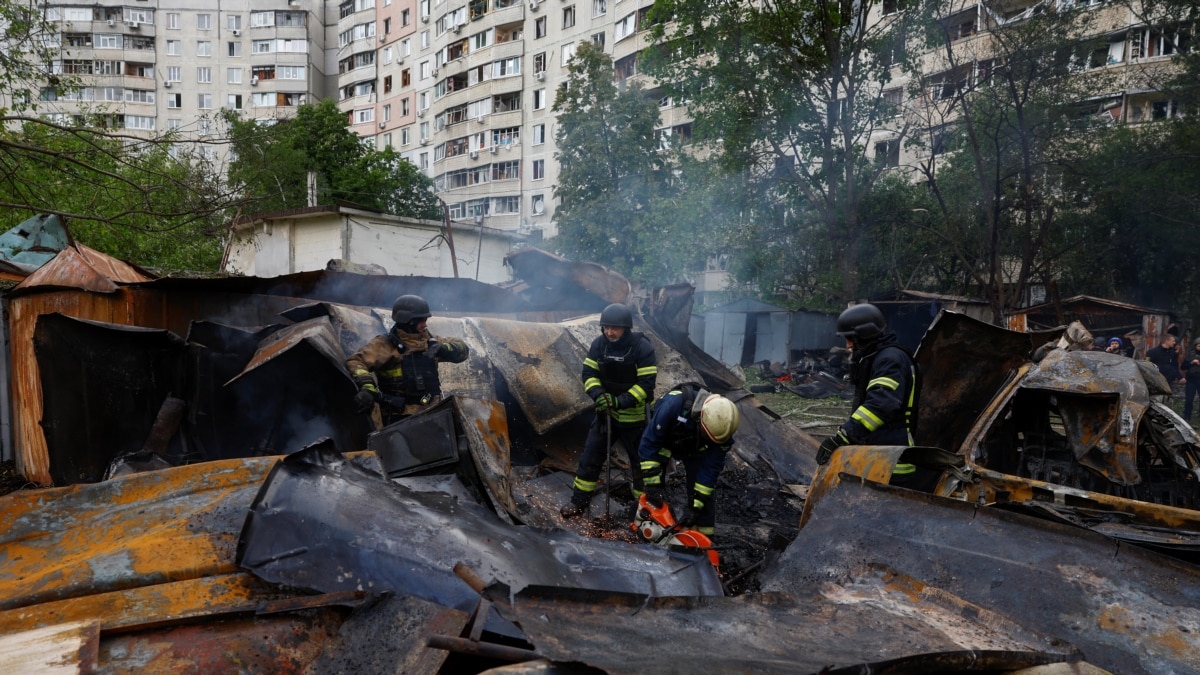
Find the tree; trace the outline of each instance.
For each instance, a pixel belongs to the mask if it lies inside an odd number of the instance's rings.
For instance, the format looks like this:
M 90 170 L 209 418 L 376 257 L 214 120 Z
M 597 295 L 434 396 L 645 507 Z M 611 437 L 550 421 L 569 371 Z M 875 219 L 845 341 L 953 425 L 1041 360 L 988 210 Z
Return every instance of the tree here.
M 771 261 L 784 267 L 771 277 L 769 291 L 784 290 L 805 298 L 807 303 L 838 305 L 859 296 L 861 250 L 868 233 L 862 218 L 863 201 L 887 165 L 867 158 L 867 146 L 881 133 L 898 144 L 907 131 L 892 115 L 893 104 L 883 95 L 894 65 L 906 58 L 902 38 L 910 26 L 911 14 L 898 12 L 878 18 L 871 3 L 843 0 L 828 2 L 791 0 L 769 3 L 713 2 L 706 0 L 659 0 L 651 14 L 657 46 L 646 58 L 648 70 L 676 100 L 686 101 L 695 117 L 695 138 L 705 143 L 716 161 L 748 188 L 740 236 L 741 275 L 767 273 Z M 786 241 L 787 256 L 770 252 Z
M 694 232 L 687 232 L 670 207 L 677 194 L 664 152 L 654 134 L 659 120 L 657 102 L 648 98 L 640 85 L 634 82 L 619 92 L 614 82 L 612 61 L 598 48 L 584 42 L 570 61 L 567 85 L 559 90 L 553 108 L 557 115 L 557 159 L 560 166 L 555 195 L 560 201 L 555 216 L 559 234 L 553 241 L 564 256 L 602 263 L 631 277 L 657 284 L 678 279 L 681 255 L 693 259 L 698 242 Z
M 235 156 L 229 167 L 229 182 L 245 194 L 253 210 L 258 213 L 300 208 L 308 205 L 308 176 L 310 172 L 316 175 L 316 203 L 335 204 L 343 201 L 404 216 L 441 219 L 441 211 L 430 180 L 389 148 L 379 152 L 369 148 L 349 129 L 347 118 L 331 99 L 299 106 L 295 118 L 265 121 L 239 118 L 231 111 L 224 114 Z
M 45 65 L 57 56 L 55 41 L 44 37 L 57 34 L 59 28 L 42 20 L 40 5 L 0 0 L 0 36 L 5 46 L 0 52 L 0 173 L 0 205 L 13 225 L 36 213 L 55 213 L 64 220 L 76 240 L 140 265 L 214 270 L 221 254 L 221 224 L 236 201 L 207 166 L 169 137 L 147 138 L 112 128 L 115 116 L 101 104 L 72 116 L 59 113 L 45 101 L 79 90 L 84 84 L 77 78 L 47 72 Z
M 1114 86 L 1104 68 L 1109 54 L 1108 39 L 1095 28 L 1096 13 L 1046 5 L 1009 20 L 990 13 L 982 18 L 989 30 L 981 36 L 964 35 L 962 27 L 976 20 L 942 14 L 930 25 L 925 44 L 930 54 L 909 92 L 914 103 L 909 109 L 926 152 L 916 169 L 929 189 L 935 214 L 925 225 L 940 250 L 957 261 L 961 288 L 981 293 L 999 318 L 1028 302 L 1031 285 L 1053 286 L 1085 249 L 1092 255 L 1107 245 L 1104 227 L 1089 215 L 1096 186 L 1082 179 L 1081 168 L 1113 128 L 1104 95 Z

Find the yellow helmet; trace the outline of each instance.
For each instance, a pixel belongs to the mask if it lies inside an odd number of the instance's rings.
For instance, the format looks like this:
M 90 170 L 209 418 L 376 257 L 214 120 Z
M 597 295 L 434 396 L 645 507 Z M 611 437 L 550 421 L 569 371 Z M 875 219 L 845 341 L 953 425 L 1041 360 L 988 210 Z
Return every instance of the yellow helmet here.
M 723 443 L 731 438 L 739 426 L 740 416 L 737 406 L 730 400 L 720 395 L 712 394 L 705 399 L 701 409 L 700 424 L 705 434 L 714 442 Z

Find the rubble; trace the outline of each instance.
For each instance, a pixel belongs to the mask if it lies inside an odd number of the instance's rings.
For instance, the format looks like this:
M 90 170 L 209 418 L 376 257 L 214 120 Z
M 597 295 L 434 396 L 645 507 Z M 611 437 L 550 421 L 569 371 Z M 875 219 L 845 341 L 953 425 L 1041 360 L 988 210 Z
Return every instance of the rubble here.
M 608 672 L 927 672 L 933 669 L 999 672 L 1181 672 L 1198 670 L 1197 568 L 1184 558 L 1194 543 L 1195 434 L 1156 404 L 1129 365 L 1062 351 L 1033 362 L 1034 347 L 1058 336 L 991 331 L 943 314 L 917 356 L 934 387 L 922 391 L 921 440 L 932 448 L 842 448 L 820 472 L 813 459 L 817 441 L 760 404 L 738 376 L 687 341 L 688 288 L 657 289 L 640 301 L 635 328 L 652 336 L 659 358 L 658 395 L 680 381 L 697 380 L 735 400 L 743 422 L 716 491 L 718 568 L 701 551 L 644 545 L 628 527 L 633 501 L 625 465 L 609 468 L 585 518 L 564 522 L 560 515 L 592 409 L 579 384 L 579 366 L 602 304 L 628 295 L 629 283 L 605 269 L 530 252 L 513 260 L 531 279 L 508 290 L 472 282 L 321 271 L 275 279 L 161 280 L 70 246 L 10 298 L 20 470 L 32 480 L 60 485 L 0 495 L 0 654 L 33 642 L 55 648 L 28 657 L 102 672 L 134 669 L 237 672 L 527 672 L 585 668 Z M 432 333 L 467 340 L 472 358 L 442 372 L 447 401 L 383 431 L 348 407 L 353 389 L 343 357 L 388 326 L 390 299 L 409 291 L 430 298 Z M 939 495 L 925 495 L 887 486 L 891 466 L 902 457 L 945 470 Z M 1067 432 L 1032 463 L 1026 397 L 1057 414 Z M 675 503 L 684 499 L 681 471 L 667 477 Z M 1085 472 L 1047 471 L 1051 460 L 1084 466 Z M 804 374 L 826 373 L 815 361 Z

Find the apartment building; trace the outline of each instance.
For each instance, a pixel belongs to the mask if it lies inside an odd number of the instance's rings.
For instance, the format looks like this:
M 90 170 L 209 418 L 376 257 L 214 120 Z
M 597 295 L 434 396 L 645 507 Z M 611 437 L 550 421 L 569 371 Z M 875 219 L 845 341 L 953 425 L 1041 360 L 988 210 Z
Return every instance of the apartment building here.
M 1192 25 L 1168 27 L 1146 25 L 1139 6 L 1105 0 L 994 0 L 979 2 L 957 0 L 948 4 L 939 21 L 950 41 L 949 49 L 920 56 L 920 81 L 915 88 L 910 77 L 895 67 L 892 80 L 883 86 L 882 97 L 902 114 L 878 127 L 873 135 L 870 151 L 878 162 L 894 167 L 915 163 L 943 149 L 944 137 L 956 120 L 955 98 L 989 82 L 994 68 L 1002 63 L 993 44 L 992 32 L 1010 23 L 1020 22 L 1051 7 L 1057 10 L 1082 10 L 1078 16 L 1087 29 L 1077 42 L 1063 45 L 1052 57 L 1061 63 L 1063 71 L 1104 83 L 1093 95 L 1077 102 L 1080 124 L 1140 124 L 1183 114 L 1182 106 L 1161 88 L 1172 72 L 1171 58 L 1192 39 Z M 889 0 L 880 4 L 877 20 L 886 21 L 889 14 L 903 10 L 901 1 Z M 924 131 L 920 144 L 908 147 L 902 143 L 903 134 Z
M 79 82 L 77 88 L 57 88 L 49 84 L 37 92 L 39 114 L 62 122 L 79 123 L 84 120 L 137 135 L 156 135 L 173 130 L 186 139 L 217 141 L 217 113 L 224 107 L 254 118 L 267 119 L 290 116 L 299 105 L 330 94 L 332 82 L 326 46 L 337 12 L 318 0 L 188 0 L 182 1 L 138 0 L 128 3 L 100 0 L 90 4 L 45 4 L 44 17 L 57 32 L 49 38 L 59 53 L 47 70 Z M 215 160 L 224 153 L 221 144 L 199 143 L 200 155 Z

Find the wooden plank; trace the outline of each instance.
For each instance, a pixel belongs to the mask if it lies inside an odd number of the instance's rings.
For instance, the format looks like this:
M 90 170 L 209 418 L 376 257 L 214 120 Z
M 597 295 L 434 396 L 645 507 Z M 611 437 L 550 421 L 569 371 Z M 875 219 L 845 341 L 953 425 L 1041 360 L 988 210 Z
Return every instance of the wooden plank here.
M 15 633 L 0 635 L 0 662 L 5 673 L 36 673 L 40 674 L 93 673 L 97 670 L 100 628 L 99 621 L 89 620 L 56 625 Z

